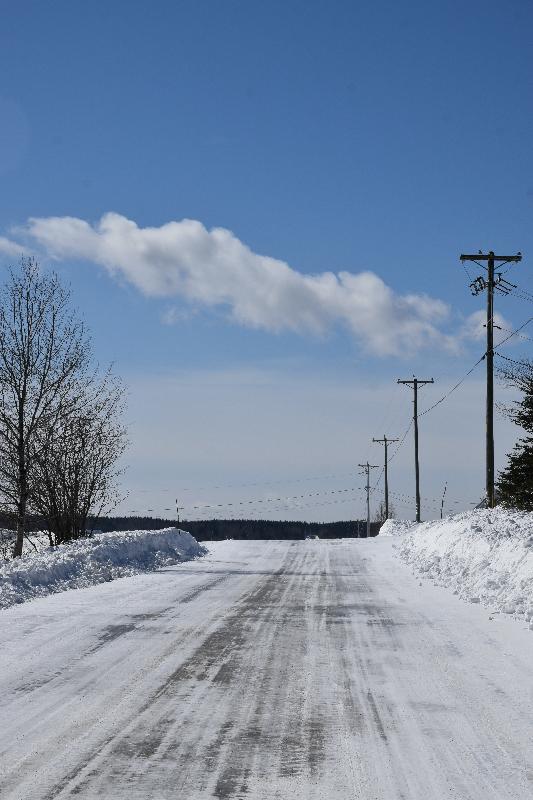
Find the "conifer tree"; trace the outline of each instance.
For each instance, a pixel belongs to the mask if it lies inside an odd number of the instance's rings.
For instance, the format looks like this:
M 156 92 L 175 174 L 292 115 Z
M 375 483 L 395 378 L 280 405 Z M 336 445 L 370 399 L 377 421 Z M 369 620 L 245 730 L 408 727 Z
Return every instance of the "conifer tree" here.
M 517 388 L 521 394 L 521 398 L 502 410 L 527 434 L 518 440 L 508 458 L 507 465 L 498 476 L 497 489 L 497 500 L 503 505 L 523 510 L 533 510 L 533 362 L 526 361 L 499 372 L 506 383 Z

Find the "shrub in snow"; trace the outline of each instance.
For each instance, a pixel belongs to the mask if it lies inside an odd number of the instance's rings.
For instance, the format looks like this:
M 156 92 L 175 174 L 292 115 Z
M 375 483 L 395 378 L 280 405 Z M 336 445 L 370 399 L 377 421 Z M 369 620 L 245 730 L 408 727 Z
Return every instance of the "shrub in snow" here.
M 417 570 L 437 583 L 452 588 L 457 595 L 472 602 L 479 602 L 501 612 L 533 621 L 533 513 L 512 511 L 499 508 L 465 512 L 445 519 L 415 525 L 395 544 L 400 556 Z
M 132 531 L 100 534 L 92 537 L 27 555 L 11 561 L 0 567 L 0 609 L 38 597 L 74 588 L 82 588 L 123 577 L 153 570 L 203 555 L 206 551 L 189 533 L 173 528 L 152 531 Z

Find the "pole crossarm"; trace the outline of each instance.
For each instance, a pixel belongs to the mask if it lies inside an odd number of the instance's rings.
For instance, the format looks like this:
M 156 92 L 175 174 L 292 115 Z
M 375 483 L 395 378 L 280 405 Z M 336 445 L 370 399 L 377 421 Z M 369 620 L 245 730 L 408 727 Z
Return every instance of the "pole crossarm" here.
M 491 259 L 495 262 L 520 262 L 522 259 L 522 255 L 520 252 L 514 255 L 508 255 L 496 256 L 492 250 L 486 254 L 481 253 L 475 254 L 460 254 L 460 261 L 487 261 Z
M 427 384 L 433 384 L 435 379 L 423 380 L 415 378 L 410 380 L 404 380 L 398 379 L 397 382 L 399 384 L 410 385 L 414 386 L 416 384 L 419 386 Z

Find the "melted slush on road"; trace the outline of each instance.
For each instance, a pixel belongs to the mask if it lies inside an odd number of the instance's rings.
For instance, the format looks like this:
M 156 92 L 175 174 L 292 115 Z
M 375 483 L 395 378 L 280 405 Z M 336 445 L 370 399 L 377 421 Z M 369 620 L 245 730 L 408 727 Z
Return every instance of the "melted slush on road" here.
M 59 594 L 3 611 L 0 650 L 0 790 L 3 800 L 123 800 L 204 800 L 208 798 L 370 800 L 527 800 L 533 796 L 533 634 L 516 621 L 490 617 L 489 612 L 419 580 L 393 555 L 392 540 L 209 543 L 210 555 L 193 562 L 91 588 Z

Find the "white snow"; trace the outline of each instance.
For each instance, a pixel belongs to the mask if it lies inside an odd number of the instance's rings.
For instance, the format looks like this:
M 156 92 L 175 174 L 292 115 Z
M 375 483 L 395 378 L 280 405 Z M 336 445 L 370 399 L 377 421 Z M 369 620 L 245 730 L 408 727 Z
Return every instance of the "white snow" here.
M 417 572 L 431 579 L 437 584 L 451 588 L 460 597 L 473 603 L 480 603 L 496 611 L 512 615 L 530 621 L 533 628 L 533 513 L 513 511 L 497 508 L 469 511 L 441 520 L 406 526 L 395 520 L 388 522 L 388 535 L 401 534 L 395 545 L 401 558 L 412 565 Z
M 50 541 L 48 535 L 45 531 L 33 531 L 26 532 L 24 540 L 24 554 L 34 553 L 46 549 L 50 548 Z M 0 563 L 11 560 L 12 553 L 16 538 L 16 531 L 8 529 L 0 529 Z
M 379 531 L 379 537 L 387 536 L 388 537 L 401 535 L 408 532 L 416 523 L 408 520 L 389 519 L 384 522 Z
M 212 542 L 203 558 L 76 591 L 45 597 L 4 610 L 0 630 L 0 793 L 2 800 L 151 800 L 226 798 L 305 800 L 531 800 L 533 770 L 531 680 L 533 657 L 533 636 L 503 614 L 490 621 L 484 608 L 459 601 L 447 589 L 414 579 L 409 568 L 392 551 L 398 539 L 377 537 L 369 539 L 302 541 Z
M 159 530 L 104 533 L 53 548 L 49 547 L 8 562 L 0 567 L 0 609 L 36 598 L 74 588 L 79 589 L 120 578 L 154 570 L 202 555 L 207 551 L 189 533 L 175 528 L 168 528 Z

